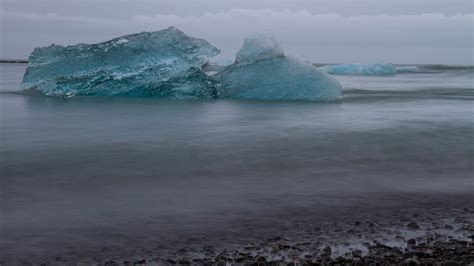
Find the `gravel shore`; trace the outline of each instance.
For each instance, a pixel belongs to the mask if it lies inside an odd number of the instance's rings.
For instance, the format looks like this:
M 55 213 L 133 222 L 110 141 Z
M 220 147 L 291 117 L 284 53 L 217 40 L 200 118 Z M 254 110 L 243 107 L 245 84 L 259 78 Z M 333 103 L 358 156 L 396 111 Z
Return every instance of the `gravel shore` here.
M 288 223 L 274 224 L 272 230 L 266 230 L 250 222 L 241 224 L 247 231 L 241 231 L 242 227 L 236 228 L 242 234 L 234 234 L 232 240 L 228 235 L 195 237 L 191 238 L 180 237 L 179 241 L 166 244 L 159 244 L 139 249 L 125 249 L 111 245 L 105 247 L 88 258 L 67 254 L 50 259 L 36 260 L 6 261 L 2 265 L 18 264 L 29 265 L 169 265 L 177 264 L 206 265 L 246 265 L 250 264 L 267 265 L 306 265 L 310 264 L 373 265 L 401 264 L 406 265 L 468 265 L 474 263 L 474 210 L 469 207 L 455 208 L 442 206 L 423 210 L 412 208 L 379 211 L 376 216 L 362 213 L 355 214 L 356 219 L 344 219 L 345 216 L 320 218 L 316 224 L 310 220 L 305 220 L 297 215 L 288 218 Z M 281 232 L 273 234 L 269 232 Z

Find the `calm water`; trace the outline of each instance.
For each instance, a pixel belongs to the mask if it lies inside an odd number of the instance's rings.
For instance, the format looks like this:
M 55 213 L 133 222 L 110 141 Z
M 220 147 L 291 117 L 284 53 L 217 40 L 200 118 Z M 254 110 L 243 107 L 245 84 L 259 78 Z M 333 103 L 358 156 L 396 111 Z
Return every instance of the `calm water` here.
M 259 221 L 279 222 L 287 219 L 278 215 L 294 210 L 318 212 L 325 216 L 344 209 L 362 206 L 368 210 L 408 204 L 415 205 L 434 197 L 438 199 L 462 197 L 469 203 L 474 201 L 473 146 L 474 98 L 474 68 L 445 68 L 433 66 L 423 73 L 398 75 L 391 77 L 359 77 L 337 76 L 345 88 L 343 103 L 329 104 L 310 103 L 218 100 L 206 102 L 165 101 L 147 98 L 83 98 L 61 99 L 17 93 L 26 65 L 18 64 L 0 64 L 0 93 L 1 122 L 0 165 L 0 248 L 6 257 L 48 256 L 63 252 L 87 253 L 87 249 L 113 243 L 118 246 L 134 241 L 134 245 L 165 241 L 181 237 L 224 232 L 232 233 L 242 219 L 250 219 L 258 229 Z

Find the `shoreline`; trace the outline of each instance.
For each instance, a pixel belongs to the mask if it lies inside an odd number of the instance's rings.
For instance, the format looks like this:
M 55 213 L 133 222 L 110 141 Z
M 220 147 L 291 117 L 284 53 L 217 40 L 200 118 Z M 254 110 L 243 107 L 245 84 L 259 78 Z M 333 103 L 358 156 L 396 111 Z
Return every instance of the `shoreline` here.
M 151 241 L 142 238 L 138 231 L 134 241 L 125 243 L 121 246 L 115 244 L 94 247 L 76 242 L 74 249 L 48 253 L 31 257 L 11 254 L 1 260 L 2 265 L 146 265 L 172 265 L 176 264 L 199 265 L 236 265 L 263 264 L 280 265 L 336 264 L 367 265 L 375 263 L 388 264 L 419 265 L 470 265 L 474 260 L 474 210 L 468 202 L 451 201 L 447 199 L 443 206 L 436 207 L 437 202 L 426 202 L 417 206 L 401 205 L 369 210 L 359 207 L 344 209 L 334 213 L 316 212 L 311 214 L 309 210 L 293 210 L 292 212 L 280 214 L 277 220 L 270 214 L 258 221 L 251 214 L 245 220 L 234 223 L 231 228 L 207 234 L 200 232 L 183 232 L 175 235 L 174 239 L 158 239 Z M 286 222 L 281 216 L 287 217 Z

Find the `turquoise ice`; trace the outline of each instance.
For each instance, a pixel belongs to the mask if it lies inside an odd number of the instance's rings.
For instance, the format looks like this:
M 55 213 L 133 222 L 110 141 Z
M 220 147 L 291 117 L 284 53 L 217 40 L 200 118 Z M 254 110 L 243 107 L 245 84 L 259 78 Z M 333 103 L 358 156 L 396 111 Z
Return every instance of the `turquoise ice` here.
M 29 64 L 23 80 L 23 89 L 34 89 L 46 95 L 68 97 L 83 95 L 121 95 L 144 96 L 156 96 L 175 99 L 208 99 L 216 96 L 216 82 L 210 78 L 201 70 L 201 66 L 207 62 L 210 57 L 217 55 L 220 51 L 215 47 L 204 40 L 187 36 L 176 28 L 170 28 L 154 32 L 144 32 L 125 36 L 101 43 L 95 44 L 81 44 L 65 47 L 57 45 L 35 49 L 29 58 Z
M 277 42 L 271 36 L 263 35 L 255 35 L 245 39 L 243 46 L 236 56 L 236 61 L 214 77 L 222 83 L 218 90 L 219 97 L 228 98 L 256 99 L 273 100 L 296 100 L 319 101 L 336 101 L 342 99 L 342 87 L 336 79 L 319 70 L 310 63 L 285 56 L 283 50 Z
M 341 75 L 349 75 L 370 76 L 387 76 L 394 75 L 397 73 L 396 69 L 394 65 L 389 63 L 365 64 L 361 64 L 355 63 L 357 64 L 349 64 L 331 65 L 320 67 L 321 70 L 326 72 L 330 74 Z

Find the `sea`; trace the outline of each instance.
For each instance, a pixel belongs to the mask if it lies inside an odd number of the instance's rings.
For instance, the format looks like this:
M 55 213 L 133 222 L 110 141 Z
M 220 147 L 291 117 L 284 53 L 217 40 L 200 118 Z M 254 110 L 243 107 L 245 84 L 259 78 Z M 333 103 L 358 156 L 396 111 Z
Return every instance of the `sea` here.
M 138 97 L 85 97 L 57 98 L 22 92 L 21 83 L 27 64 L 0 64 L 0 260 L 28 258 L 55 258 L 58 254 L 74 256 L 99 256 L 105 248 L 134 255 L 142 247 L 160 247 L 200 239 L 208 245 L 215 239 L 250 241 L 273 234 L 279 224 L 291 228 L 299 222 L 329 218 L 340 222 L 360 212 L 376 214 L 381 211 L 416 207 L 422 212 L 440 204 L 474 206 L 474 66 L 418 65 L 420 71 L 380 77 L 368 76 L 335 76 L 344 87 L 343 102 L 328 103 L 216 99 L 207 101 L 185 101 Z

